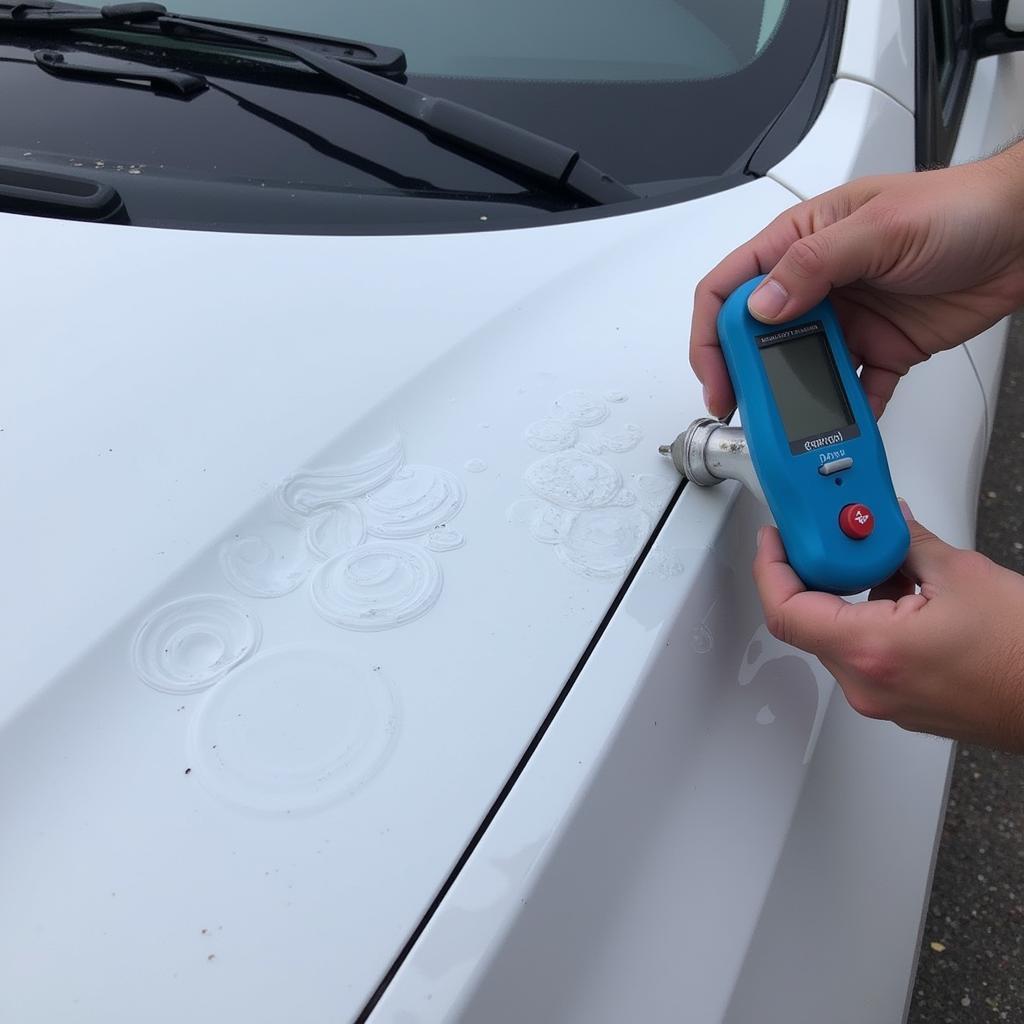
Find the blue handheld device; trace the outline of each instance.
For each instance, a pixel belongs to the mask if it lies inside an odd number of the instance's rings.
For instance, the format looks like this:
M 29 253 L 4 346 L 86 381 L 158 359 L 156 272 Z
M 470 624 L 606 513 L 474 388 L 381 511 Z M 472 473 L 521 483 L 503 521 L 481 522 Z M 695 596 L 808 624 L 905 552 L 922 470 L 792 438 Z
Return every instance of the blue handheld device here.
M 757 277 L 738 287 L 725 302 L 718 317 L 719 338 L 737 398 L 752 463 L 783 540 L 789 562 L 809 589 L 852 595 L 876 585 L 891 576 L 903 562 L 909 546 L 909 532 L 895 496 L 882 441 L 830 303 L 824 300 L 803 316 L 782 325 L 770 326 L 755 320 L 747 310 L 747 299 L 764 277 Z

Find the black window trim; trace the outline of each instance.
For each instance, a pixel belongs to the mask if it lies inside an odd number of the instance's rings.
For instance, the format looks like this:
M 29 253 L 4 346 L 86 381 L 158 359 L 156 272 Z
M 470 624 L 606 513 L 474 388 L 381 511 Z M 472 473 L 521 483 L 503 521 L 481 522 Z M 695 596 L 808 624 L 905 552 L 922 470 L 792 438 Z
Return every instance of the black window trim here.
M 920 170 L 948 166 L 952 156 L 973 77 L 976 55 L 971 45 L 972 7 L 969 0 L 916 0 L 915 135 L 915 165 Z M 955 56 L 947 89 L 942 91 L 934 36 L 937 4 L 953 4 L 954 46 Z

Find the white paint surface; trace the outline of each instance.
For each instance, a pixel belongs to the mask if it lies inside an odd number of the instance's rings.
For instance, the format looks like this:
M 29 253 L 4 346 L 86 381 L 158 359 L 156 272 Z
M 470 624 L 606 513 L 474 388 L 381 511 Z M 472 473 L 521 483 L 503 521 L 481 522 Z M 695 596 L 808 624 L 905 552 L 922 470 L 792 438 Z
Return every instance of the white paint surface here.
M 551 229 L 404 239 L 240 236 L 103 227 L 6 216 L 0 229 L 20 260 L 9 268 L 8 338 L 0 395 L 8 501 L 0 514 L 3 536 L 20 538 L 5 554 L 0 710 L 2 963 L 0 1017 L 24 1021 L 341 1020 L 356 1014 L 429 904 L 590 641 L 636 551 L 677 483 L 655 446 L 702 410 L 685 352 L 692 281 L 792 199 L 768 181 L 669 209 Z M 155 692 L 132 670 L 131 643 L 144 619 L 171 602 L 203 593 L 232 598 L 263 624 L 260 650 L 196 698 Z M 505 520 L 506 508 L 528 494 L 529 466 L 568 453 L 539 453 L 523 440 L 526 425 L 556 414 L 594 437 L 634 424 L 644 443 L 577 458 L 583 475 L 546 475 L 542 487 L 577 495 L 571 513 L 630 507 L 622 485 L 638 484 L 628 524 L 582 523 L 566 535 L 562 556 Z M 348 704 L 351 680 L 374 680 L 376 668 L 392 684 L 402 720 L 385 757 L 349 749 L 347 715 L 370 715 L 375 705 Z M 348 502 L 360 508 L 367 536 L 344 548 L 351 522 L 308 532 Z M 80 271 L 88 263 L 119 266 L 116 296 Z M 63 286 L 60 303 L 35 299 L 41 266 Z M 285 705 L 284 649 L 295 650 L 297 705 Z M 439 552 L 426 535 L 438 525 L 463 536 L 466 545 Z M 315 675 L 326 656 L 338 659 L 337 688 Z M 190 646 L 190 658 L 219 661 L 206 640 Z M 486 462 L 486 473 L 465 471 L 468 459 Z M 295 759 L 309 730 L 309 762 Z M 322 729 L 337 718 L 337 745 Z
M 915 0 L 847 0 L 845 25 L 836 76 L 872 84 L 912 112 L 915 108 Z
M 908 110 L 877 89 L 861 82 L 839 79 L 832 86 L 819 118 L 794 150 L 769 172 L 769 176 L 793 191 L 802 198 L 810 198 L 854 178 L 870 174 L 914 170 L 914 139 L 913 116 Z

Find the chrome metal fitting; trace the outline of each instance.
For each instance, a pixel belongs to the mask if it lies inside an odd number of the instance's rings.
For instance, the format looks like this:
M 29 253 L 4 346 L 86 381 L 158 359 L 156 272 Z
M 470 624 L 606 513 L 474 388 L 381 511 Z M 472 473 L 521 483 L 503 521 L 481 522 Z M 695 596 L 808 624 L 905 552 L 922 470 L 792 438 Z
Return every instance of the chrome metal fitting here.
M 739 427 L 731 427 L 713 418 L 703 417 L 696 420 L 669 445 L 660 446 L 659 451 L 672 459 L 675 468 L 685 478 L 702 487 L 714 486 L 726 479 L 738 480 L 761 501 L 766 501 L 753 466 L 743 429 Z

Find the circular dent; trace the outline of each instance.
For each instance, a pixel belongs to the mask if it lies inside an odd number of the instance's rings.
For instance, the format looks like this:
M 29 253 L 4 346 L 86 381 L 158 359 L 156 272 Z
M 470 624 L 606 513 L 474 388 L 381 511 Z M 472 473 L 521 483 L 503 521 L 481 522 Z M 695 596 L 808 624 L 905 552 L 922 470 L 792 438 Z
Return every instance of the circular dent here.
M 334 557 L 322 565 L 312 577 L 311 596 L 316 611 L 326 620 L 344 628 L 362 631 L 375 631 L 394 627 L 416 619 L 435 604 L 442 590 L 442 569 L 431 553 L 415 544 L 382 541 L 369 543 Z
M 622 484 L 621 477 L 617 470 L 605 461 L 577 450 L 554 452 L 539 459 L 526 468 L 524 482 L 534 493 L 559 507 L 576 510 L 599 507 L 608 504 L 619 492 Z
M 367 529 L 371 535 L 389 539 L 404 539 L 423 534 L 455 517 L 465 502 L 465 487 L 457 477 L 446 470 L 424 465 L 407 465 L 386 484 L 365 497 Z
M 647 539 L 652 525 L 648 517 L 640 508 L 613 506 L 595 510 L 586 510 L 578 513 L 560 541 L 557 552 L 561 560 L 576 571 L 588 576 L 606 578 L 621 576 L 631 567 Z
M 527 444 L 534 449 L 541 452 L 550 452 L 568 449 L 575 445 L 579 437 L 579 430 L 575 425 L 567 420 L 553 417 L 536 420 L 527 427 L 524 436 Z
M 181 598 L 157 610 L 143 622 L 134 638 L 131 655 L 135 671 L 146 684 L 162 692 L 177 694 L 193 693 L 211 686 L 252 654 L 259 647 L 262 631 L 258 618 L 237 602 L 221 595 L 206 594 Z
M 365 537 L 365 521 L 362 513 L 358 506 L 349 502 L 343 502 L 316 515 L 308 525 L 306 532 L 306 540 L 310 551 L 317 559 L 324 560 L 359 545 Z
M 288 523 L 270 521 L 251 534 L 241 534 L 225 543 L 219 551 L 222 570 L 228 582 L 238 591 L 249 596 L 263 598 L 280 597 L 294 590 L 306 579 L 314 559 L 307 547 L 303 532 Z
M 359 665 L 334 652 L 315 648 L 283 647 L 260 654 L 209 694 L 194 719 L 188 737 L 188 761 L 203 787 L 228 803 L 253 810 L 281 813 L 314 809 L 349 796 L 366 785 L 380 770 L 393 750 L 400 721 L 400 706 L 393 685 L 378 671 Z
M 610 412 L 604 400 L 597 396 L 581 390 L 572 390 L 560 396 L 554 403 L 557 413 L 563 416 L 580 426 L 592 426 L 602 422 L 609 416 Z

